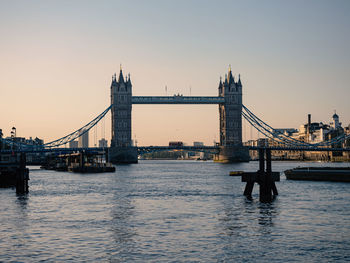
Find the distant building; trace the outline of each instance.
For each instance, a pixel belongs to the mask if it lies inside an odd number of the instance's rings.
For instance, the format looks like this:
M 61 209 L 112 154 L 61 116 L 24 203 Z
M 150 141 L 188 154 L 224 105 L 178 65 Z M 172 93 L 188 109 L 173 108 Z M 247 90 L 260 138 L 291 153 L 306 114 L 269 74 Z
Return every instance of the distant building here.
M 75 141 L 70 141 L 69 144 L 69 148 L 78 148 L 78 141 L 74 140 Z
M 170 147 L 180 147 L 184 145 L 182 141 L 170 141 L 169 144 Z
M 198 147 L 204 146 L 204 143 L 202 142 L 193 142 L 193 146 Z
M 102 139 L 98 141 L 99 148 L 100 147 L 108 147 L 107 142 L 107 140 L 103 138 Z
M 298 132 L 298 130 L 294 128 L 281 128 L 277 129 L 274 129 L 275 132 L 283 134 L 287 136 L 291 136 L 296 133 Z
M 341 128 L 342 123 L 339 122 L 339 117 L 335 112 L 334 115 L 332 117 L 332 123 L 331 121 L 330 125 L 333 129 L 337 129 Z
M 26 143 L 26 139 L 23 137 L 6 137 L 5 139 L 9 141 L 12 141 L 16 143 L 20 143 L 24 144 Z
M 82 135 L 80 136 L 78 142 L 78 147 L 81 148 L 88 148 L 89 146 L 89 134 L 87 130 L 85 133 L 84 132 L 83 130 L 81 133 L 81 134 L 83 133 L 85 134 Z
M 300 125 L 299 130 L 291 128 L 285 129 L 276 129 L 274 130 L 276 134 L 283 134 L 295 140 L 313 144 L 331 140 L 343 134 L 350 134 L 350 126 L 343 128 L 338 115 L 334 113 L 329 124 L 325 124 L 321 122 L 311 122 L 311 114 L 308 115 L 308 121 L 306 124 Z M 317 160 L 329 161 L 334 160 L 344 161 L 350 159 L 350 153 L 334 152 L 331 153 L 314 151 L 310 152 L 292 151 L 274 150 L 272 153 L 275 159 Z M 283 147 L 290 146 L 289 144 L 282 140 L 267 138 L 256 140 L 251 140 L 245 143 L 246 146 Z M 327 147 L 339 148 L 346 147 L 350 147 L 350 139 L 348 139 L 343 142 L 337 142 Z M 257 155 L 254 150 L 250 154 L 252 159 L 256 159 Z

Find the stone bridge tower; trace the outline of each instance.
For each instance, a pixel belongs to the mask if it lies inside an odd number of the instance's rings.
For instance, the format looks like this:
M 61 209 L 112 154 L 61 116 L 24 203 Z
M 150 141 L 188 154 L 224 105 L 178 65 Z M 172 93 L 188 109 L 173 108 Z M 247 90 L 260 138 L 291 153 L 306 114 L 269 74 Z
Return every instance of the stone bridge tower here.
M 131 103 L 132 95 L 132 86 L 130 78 L 125 80 L 123 76 L 122 70 L 120 70 L 118 81 L 115 74 L 112 79 L 111 90 L 112 119 L 112 134 L 111 147 L 127 147 L 131 146 L 131 119 L 132 101 Z
M 228 73 L 225 77 L 224 82 L 220 79 L 218 90 L 219 96 L 225 98 L 225 102 L 223 104 L 219 104 L 220 130 L 220 153 L 215 156 L 215 161 L 224 162 L 249 161 L 249 152 L 244 149 L 242 143 L 242 85 L 239 75 L 237 83 L 235 81 L 230 67 Z
M 241 115 L 242 109 L 242 86 L 240 76 L 236 83 L 232 74 L 231 69 L 229 69 L 228 75 L 226 75 L 223 83 L 220 79 L 219 88 L 219 96 L 225 98 L 225 103 L 219 105 L 220 123 L 220 146 L 225 146 L 242 145 L 242 119 Z
M 112 132 L 111 147 L 109 151 L 109 158 L 112 163 L 132 163 L 137 162 L 137 149 L 134 147 L 132 147 L 131 134 L 131 122 L 132 100 L 132 86 L 130 76 L 124 80 L 122 69 L 120 71 L 118 81 L 115 74 L 112 78 L 111 90 L 112 120 Z

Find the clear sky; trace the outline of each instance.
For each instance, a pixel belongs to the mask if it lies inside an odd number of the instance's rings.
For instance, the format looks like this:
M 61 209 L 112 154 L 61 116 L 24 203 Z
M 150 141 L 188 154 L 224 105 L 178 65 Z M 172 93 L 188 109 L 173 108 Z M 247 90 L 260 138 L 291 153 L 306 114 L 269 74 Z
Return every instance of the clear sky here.
M 133 95 L 165 95 L 165 84 L 168 88 L 168 95 L 179 93 L 197 95 L 217 95 L 219 77 L 227 73 L 229 63 L 235 75 L 241 74 L 243 89 L 243 103 L 266 122 L 277 128 L 297 128 L 307 120 L 307 114 L 311 112 L 313 120 L 328 123 L 335 109 L 344 125 L 350 124 L 350 15 L 350 1 L 344 0 L 325 1 L 319 0 L 297 1 L 218 1 L 192 0 L 178 1 L 32 1 L 0 0 L 0 87 L 1 91 L 0 116 L 0 125 L 6 137 L 10 135 L 10 129 L 15 125 L 18 136 L 43 138 L 46 142 L 63 136 L 81 127 L 109 106 L 111 75 L 118 71 L 121 63 L 125 73 L 130 73 L 133 86 Z M 196 140 L 210 144 L 219 137 L 218 107 L 214 105 L 178 105 L 133 105 L 133 136 L 140 145 L 165 145 L 172 140 L 181 140 L 189 144 Z M 105 122 L 105 136 L 110 139 L 110 114 Z M 250 131 L 244 123 L 244 139 L 250 139 Z M 96 130 L 100 138 L 103 129 L 101 124 Z M 90 141 L 94 142 L 94 130 L 90 135 Z

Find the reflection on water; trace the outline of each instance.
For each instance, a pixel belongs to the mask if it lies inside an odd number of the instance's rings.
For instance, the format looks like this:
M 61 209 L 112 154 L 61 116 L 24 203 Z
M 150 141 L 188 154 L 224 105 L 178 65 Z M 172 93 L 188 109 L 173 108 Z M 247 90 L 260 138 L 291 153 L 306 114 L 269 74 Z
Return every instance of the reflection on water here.
M 20 210 L 25 211 L 27 209 L 28 199 L 28 194 L 16 194 L 17 196 L 16 204 L 19 206 Z
M 350 260 L 350 211 L 347 206 L 350 199 L 349 184 L 339 183 L 286 181 L 283 176 L 277 186 L 280 195 L 270 204 L 263 204 L 258 201 L 258 186 L 254 189 L 252 202 L 243 197 L 244 185 L 239 178 L 227 176 L 231 170 L 255 171 L 257 163 L 222 165 L 210 162 L 166 161 L 142 161 L 139 165 L 118 166 L 115 173 L 92 175 L 84 175 L 50 171 L 31 170 L 30 193 L 27 195 L 16 195 L 14 189 L 0 189 L 0 262 L 16 261 L 29 262 L 47 261 L 52 262 L 65 261 L 156 262 L 286 262 L 291 261 L 312 262 L 316 260 L 345 262 Z M 276 171 L 283 171 L 299 164 L 279 162 L 272 168 Z
M 124 180 L 116 180 L 116 185 L 117 183 L 119 189 L 122 189 L 122 192 L 115 192 L 112 198 L 112 202 L 113 202 L 110 213 L 111 215 L 111 229 L 113 238 L 115 242 L 115 248 L 111 254 L 112 258 L 118 258 L 121 260 L 125 257 L 123 256 L 131 253 L 134 249 L 135 244 L 133 238 L 136 234 L 134 227 L 131 223 L 135 212 L 135 207 L 131 199 L 126 195 L 129 191 L 128 187 L 130 183 L 126 181 L 129 178 L 121 178 Z
M 258 220 L 260 225 L 268 227 L 272 227 L 273 225 L 273 220 L 276 216 L 276 204 L 278 204 L 278 202 L 273 202 L 275 203 L 259 203 L 258 207 L 259 209 L 259 215 Z

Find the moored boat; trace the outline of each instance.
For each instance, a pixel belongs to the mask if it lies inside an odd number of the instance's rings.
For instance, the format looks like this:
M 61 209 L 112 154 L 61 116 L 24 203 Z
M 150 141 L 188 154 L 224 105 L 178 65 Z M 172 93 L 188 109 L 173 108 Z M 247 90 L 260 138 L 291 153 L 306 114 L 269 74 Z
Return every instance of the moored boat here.
M 68 167 L 68 171 L 78 173 L 98 173 L 111 172 L 115 172 L 115 167 L 109 163 L 105 164 L 88 163 L 83 166 L 78 165 L 80 164 L 74 165 L 72 163 L 72 165 Z
M 43 169 L 61 171 L 65 171 L 79 173 L 94 173 L 115 172 L 115 167 L 110 163 L 106 162 L 105 157 L 105 153 L 93 152 L 95 153 L 88 153 L 83 151 L 83 152 L 70 153 L 70 154 L 53 155 L 48 157 L 46 162 L 41 168 Z
M 345 182 L 350 182 L 350 167 L 296 167 L 298 168 L 291 169 L 284 171 L 285 175 L 288 180 L 299 180 L 322 181 Z

